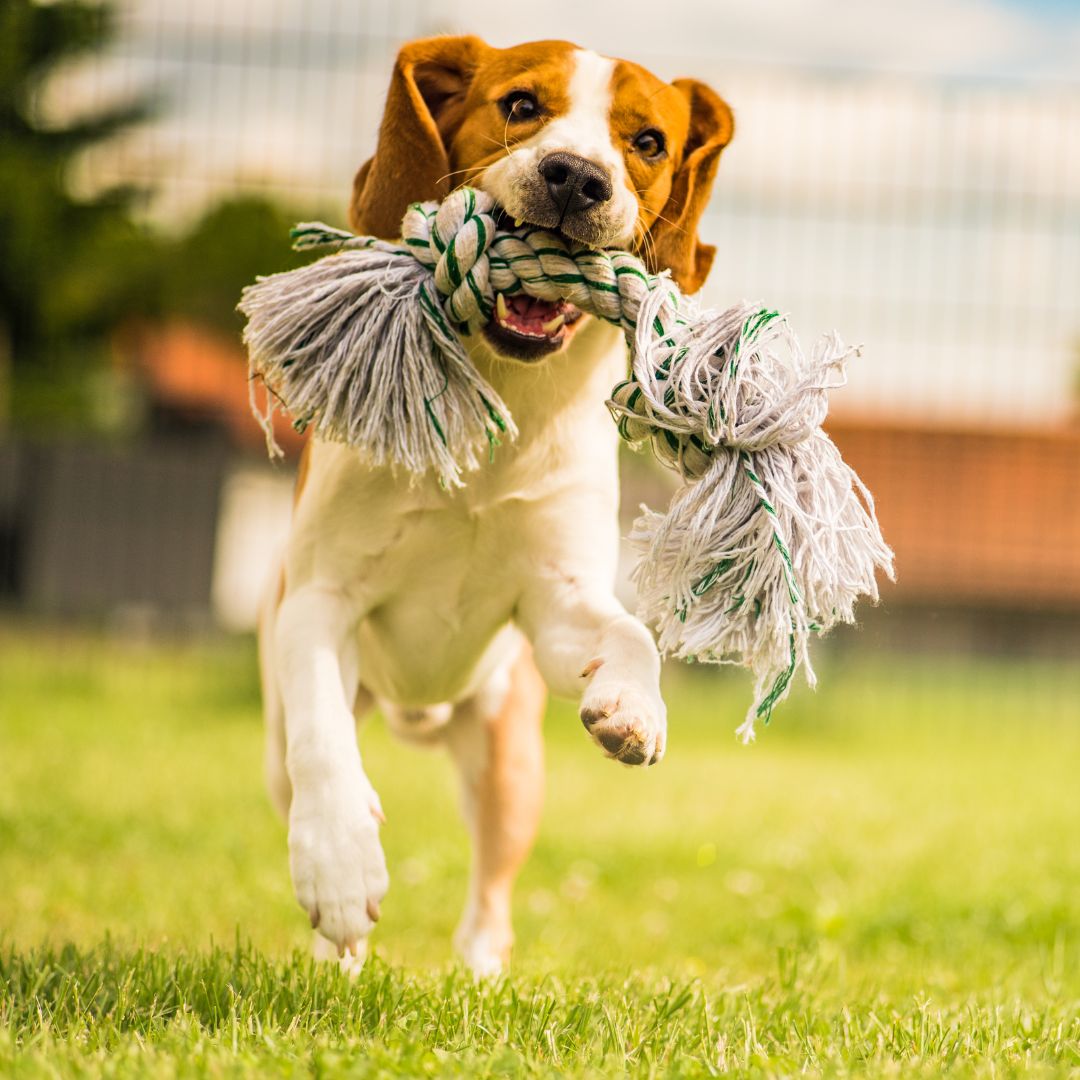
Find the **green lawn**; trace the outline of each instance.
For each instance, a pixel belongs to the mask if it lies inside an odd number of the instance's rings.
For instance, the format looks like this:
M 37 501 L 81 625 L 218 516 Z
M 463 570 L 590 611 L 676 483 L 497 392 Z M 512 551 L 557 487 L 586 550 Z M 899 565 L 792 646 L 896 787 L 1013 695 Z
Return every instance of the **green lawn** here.
M 511 978 L 478 988 L 453 964 L 448 941 L 463 896 L 466 853 L 449 767 L 442 757 L 392 743 L 377 720 L 362 731 L 366 761 L 390 821 L 384 832 L 392 881 L 368 966 L 357 983 L 307 959 L 308 928 L 288 886 L 285 835 L 262 791 L 259 713 L 251 643 L 139 646 L 6 626 L 0 644 L 0 1075 L 516 1074 L 868 1074 L 1080 1074 L 1080 671 L 1046 665 L 822 659 L 820 692 L 799 692 L 749 749 L 732 739 L 750 690 L 745 674 L 668 670 L 672 736 L 662 766 L 640 773 L 604 761 L 566 706 L 548 716 L 549 789 L 543 833 L 517 890 L 518 943 Z

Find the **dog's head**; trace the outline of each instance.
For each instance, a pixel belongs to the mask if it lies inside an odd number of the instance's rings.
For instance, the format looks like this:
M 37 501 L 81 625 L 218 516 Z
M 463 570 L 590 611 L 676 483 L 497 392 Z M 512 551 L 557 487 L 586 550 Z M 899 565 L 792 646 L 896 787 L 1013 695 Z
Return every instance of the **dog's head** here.
M 686 78 L 667 84 L 634 63 L 606 58 L 565 42 L 547 41 L 498 50 L 471 36 L 424 39 L 407 44 L 398 54 L 374 157 L 361 167 L 354 183 L 350 217 L 357 232 L 395 238 L 409 202 L 441 198 L 465 183 L 494 195 L 507 216 L 559 232 L 567 239 L 598 248 L 615 246 L 637 251 L 654 271 L 669 270 L 684 292 L 697 292 L 711 265 L 715 250 L 699 241 L 696 227 L 708 198 L 720 152 L 734 134 L 730 108 L 706 85 Z M 518 295 L 501 309 L 485 332 L 499 354 L 532 360 L 565 346 L 581 316 L 569 303 L 553 304 Z

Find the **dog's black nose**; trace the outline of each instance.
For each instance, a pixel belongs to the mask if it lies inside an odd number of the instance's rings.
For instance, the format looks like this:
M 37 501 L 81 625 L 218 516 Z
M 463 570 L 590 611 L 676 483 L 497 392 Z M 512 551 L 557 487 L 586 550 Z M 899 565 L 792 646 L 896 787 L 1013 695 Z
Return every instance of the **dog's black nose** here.
M 538 171 L 546 182 L 550 197 L 561 214 L 583 211 L 599 203 L 609 200 L 613 193 L 611 179 L 605 170 L 581 156 L 567 151 L 555 151 L 544 156 L 538 164 Z

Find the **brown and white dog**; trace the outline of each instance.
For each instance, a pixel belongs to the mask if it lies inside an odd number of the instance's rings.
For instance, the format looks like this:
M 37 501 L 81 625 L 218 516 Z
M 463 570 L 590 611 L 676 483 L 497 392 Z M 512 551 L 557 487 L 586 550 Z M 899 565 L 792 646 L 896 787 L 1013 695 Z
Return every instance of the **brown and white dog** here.
M 389 885 L 379 834 L 382 812 L 359 755 L 354 721 L 376 703 L 402 737 L 444 744 L 460 770 L 474 849 L 468 900 L 455 942 L 467 963 L 480 976 L 500 971 L 512 942 L 511 885 L 538 829 L 543 783 L 541 723 L 547 691 L 579 700 L 582 723 L 604 754 L 630 765 L 653 765 L 666 749 L 666 712 L 659 688 L 660 659 L 649 633 L 613 596 L 618 543 L 617 433 L 603 403 L 628 364 L 621 332 L 564 304 L 515 298 L 499 302 L 497 318 L 468 344 L 473 360 L 509 404 L 521 434 L 458 492 L 369 465 L 353 449 L 316 440 L 306 448 L 280 587 L 264 611 L 260 636 L 267 732 L 267 769 L 274 802 L 288 819 L 290 867 L 296 895 L 318 932 L 355 966 Z M 640 67 L 555 40 L 496 49 L 474 37 L 441 37 L 407 44 L 397 58 L 375 154 L 356 174 L 350 218 L 356 232 L 395 238 L 408 202 L 441 198 L 464 182 L 490 191 L 510 217 L 559 231 L 573 241 L 638 250 L 654 270 L 668 269 L 685 292 L 698 290 L 715 254 L 696 235 L 721 152 L 733 134 L 732 112 L 712 90 L 691 79 L 667 84 Z

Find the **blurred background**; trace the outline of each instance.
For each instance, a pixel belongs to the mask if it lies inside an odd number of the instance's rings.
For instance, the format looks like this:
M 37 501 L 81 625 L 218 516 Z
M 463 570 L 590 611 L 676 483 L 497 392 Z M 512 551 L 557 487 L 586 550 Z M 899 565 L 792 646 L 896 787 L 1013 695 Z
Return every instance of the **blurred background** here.
M 950 0 L 776 0 L 493 4 L 467 0 L 115 0 L 102 4 L 0 0 L 0 761 L 0 926 L 17 941 L 96 938 L 102 927 L 195 942 L 242 927 L 262 942 L 301 941 L 307 928 L 289 894 L 283 837 L 260 793 L 259 711 L 251 635 L 258 595 L 287 528 L 299 437 L 284 427 L 285 465 L 271 466 L 249 408 L 236 299 L 253 277 L 293 266 L 288 226 L 314 216 L 342 226 L 354 170 L 371 153 L 395 50 L 405 39 L 441 32 L 472 31 L 501 46 L 555 35 L 643 63 L 664 77 L 699 76 L 725 95 L 738 118 L 701 231 L 720 251 L 705 295 L 718 305 L 758 297 L 787 312 L 805 341 L 832 327 L 864 350 L 834 396 L 828 430 L 871 488 L 899 570 L 881 605 L 815 646 L 822 691 L 797 690 L 752 751 L 730 738 L 750 696 L 745 672 L 667 669 L 673 748 L 663 768 L 638 779 L 599 760 L 566 707 L 548 721 L 552 801 L 521 909 L 525 940 L 590 964 L 598 941 L 621 963 L 664 963 L 657 941 L 712 962 L 778 945 L 839 941 L 871 980 L 889 955 L 954 957 L 941 985 L 961 987 L 975 969 L 988 987 L 1015 970 L 1039 988 L 1075 950 L 1080 894 L 1075 789 L 1080 730 L 1080 11 L 1074 1 Z M 369 764 L 394 828 L 387 831 L 392 873 L 399 887 L 379 935 L 438 957 L 467 871 L 448 770 L 389 747 L 376 724 Z M 626 454 L 624 507 L 664 500 L 667 487 L 647 458 Z M 574 904 L 604 892 L 590 923 Z M 420 790 L 435 800 L 423 816 L 409 812 Z M 633 912 L 633 935 L 603 911 Z
M 151 0 L 82 4 L 2 0 L 0 32 L 0 599 L 7 611 L 140 629 L 250 630 L 265 570 L 288 525 L 290 474 L 267 463 L 249 411 L 235 300 L 253 276 L 291 266 L 287 225 L 316 215 L 342 225 L 352 173 L 371 152 L 395 49 L 406 39 L 446 31 L 480 32 L 496 45 L 559 34 L 608 53 L 630 56 L 669 78 L 691 74 L 712 83 L 733 105 L 738 124 L 701 231 L 720 251 L 705 295 L 719 304 L 758 297 L 787 311 L 805 339 L 833 327 L 865 348 L 846 389 L 834 395 L 830 431 L 876 495 L 885 532 L 897 551 L 899 578 L 862 636 L 840 635 L 843 647 L 1080 652 L 1080 13 L 1073 3 L 972 0 L 856 5 L 830 0 L 744 4 L 677 4 L 658 29 L 645 2 L 487 6 L 467 0 L 196 0 L 180 5 Z M 626 506 L 659 497 L 646 462 L 630 462 Z

